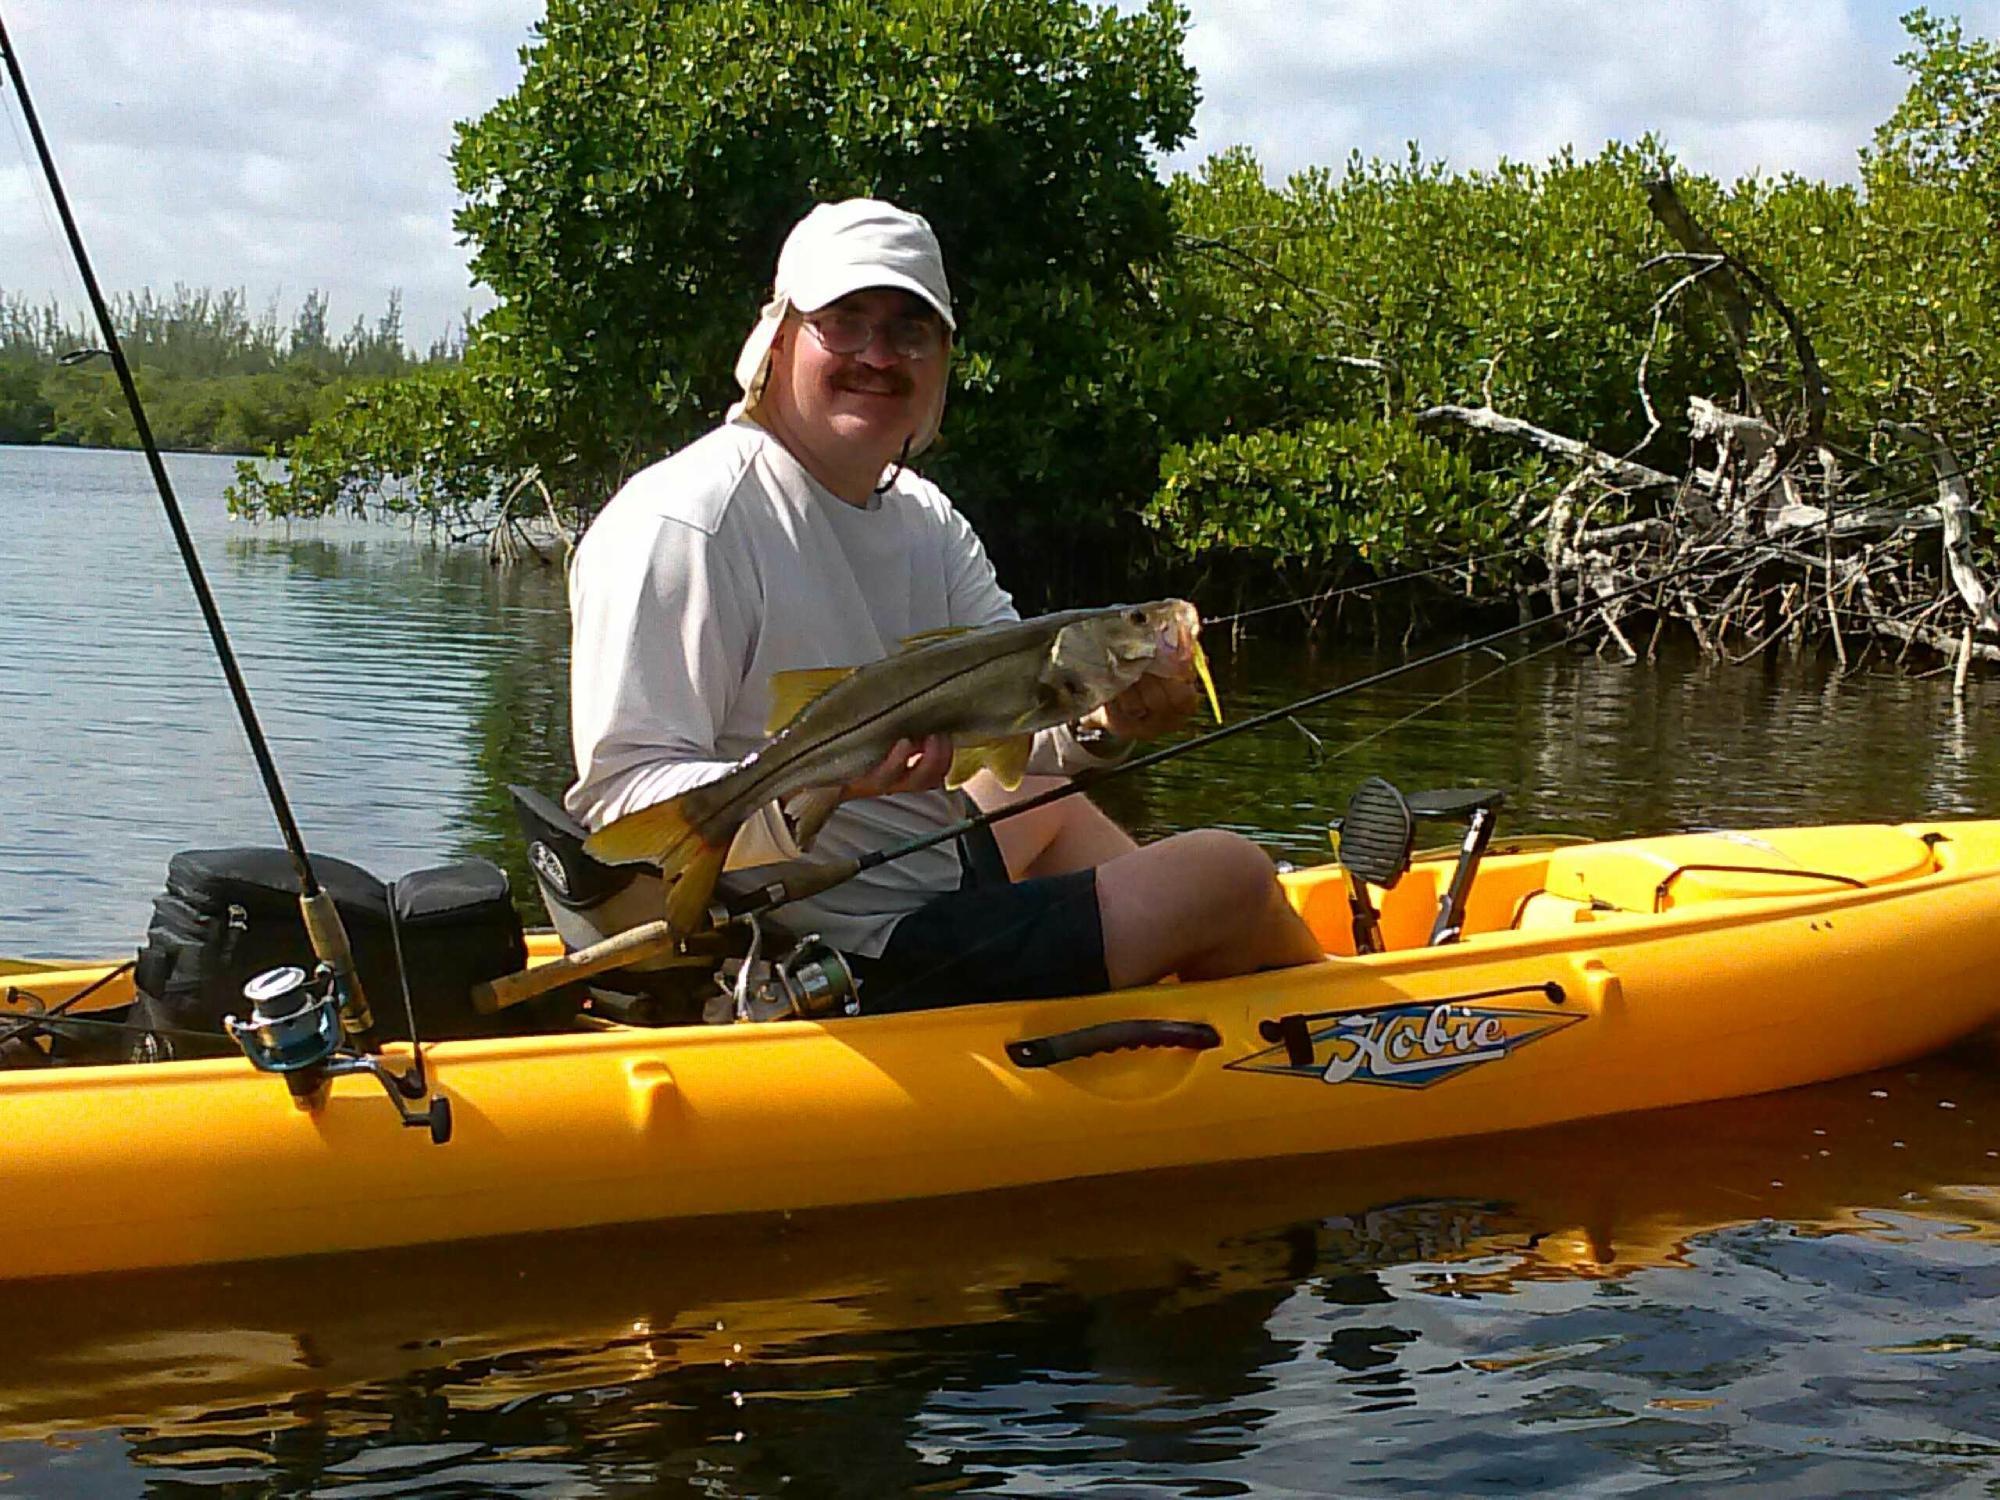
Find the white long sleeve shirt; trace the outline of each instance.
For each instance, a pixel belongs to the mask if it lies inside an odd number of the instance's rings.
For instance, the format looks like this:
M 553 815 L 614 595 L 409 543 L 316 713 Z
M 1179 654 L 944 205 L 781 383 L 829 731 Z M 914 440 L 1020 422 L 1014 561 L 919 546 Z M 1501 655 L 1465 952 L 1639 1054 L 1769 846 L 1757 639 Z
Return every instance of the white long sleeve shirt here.
M 1018 618 L 974 531 L 933 484 L 905 470 L 864 508 L 848 504 L 818 483 L 781 443 L 748 418 L 738 418 L 630 479 L 590 527 L 571 562 L 572 728 L 578 778 L 565 799 L 571 814 L 593 829 L 714 778 L 764 743 L 772 674 L 788 670 L 858 665 L 890 655 L 907 635 L 948 626 L 975 626 Z M 879 955 L 897 918 L 958 885 L 962 869 L 949 843 L 887 864 L 775 915 L 787 931 L 817 932 L 836 947 L 865 956 Z M 828 822 L 813 851 L 833 857 L 856 856 L 931 832 L 959 816 L 957 799 L 936 792 L 849 801 Z M 1069 772 L 1098 762 L 1065 731 L 1044 731 L 1035 748 L 1034 769 Z

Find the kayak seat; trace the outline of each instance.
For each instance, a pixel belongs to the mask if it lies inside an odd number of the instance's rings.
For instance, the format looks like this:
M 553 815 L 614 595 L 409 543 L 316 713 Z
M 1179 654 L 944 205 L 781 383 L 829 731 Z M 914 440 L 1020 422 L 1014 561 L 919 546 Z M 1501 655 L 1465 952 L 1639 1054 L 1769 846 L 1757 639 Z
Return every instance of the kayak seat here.
M 656 870 L 645 866 L 614 866 L 595 859 L 582 849 L 589 832 L 555 800 L 531 788 L 515 785 L 508 787 L 545 910 L 566 951 L 573 952 L 660 917 L 665 905 L 665 885 Z M 651 1026 L 696 1022 L 713 982 L 673 954 L 599 974 L 588 982 L 593 1011 L 628 1024 Z
M 558 906 L 571 910 L 583 910 L 602 904 L 630 885 L 640 872 L 637 866 L 613 866 L 595 859 L 583 850 L 588 831 L 553 799 L 531 788 L 510 784 L 517 820 L 527 844 L 528 860 L 551 910 Z

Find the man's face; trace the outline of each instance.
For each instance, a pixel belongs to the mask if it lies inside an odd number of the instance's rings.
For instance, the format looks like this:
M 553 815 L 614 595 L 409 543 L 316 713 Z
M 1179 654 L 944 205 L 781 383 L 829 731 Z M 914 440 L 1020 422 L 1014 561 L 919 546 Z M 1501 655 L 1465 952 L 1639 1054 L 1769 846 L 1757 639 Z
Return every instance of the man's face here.
M 790 315 L 774 340 L 768 392 L 777 419 L 815 450 L 836 450 L 847 460 L 882 467 L 897 458 L 906 440 L 923 432 L 937 411 L 947 373 L 948 341 L 944 324 L 920 297 L 896 289 L 866 289 L 846 296 L 813 313 Z M 863 334 L 867 342 L 850 349 Z

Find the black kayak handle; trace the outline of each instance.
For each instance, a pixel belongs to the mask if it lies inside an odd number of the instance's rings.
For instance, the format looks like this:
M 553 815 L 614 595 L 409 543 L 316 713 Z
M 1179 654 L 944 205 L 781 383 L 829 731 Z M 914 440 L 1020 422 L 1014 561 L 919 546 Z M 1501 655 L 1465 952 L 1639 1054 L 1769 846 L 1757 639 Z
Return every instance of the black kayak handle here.
M 1140 1048 L 1180 1048 L 1199 1051 L 1220 1047 L 1221 1037 L 1209 1023 L 1166 1019 L 1129 1019 L 1101 1023 L 1043 1037 L 1007 1042 L 1005 1049 L 1010 1060 L 1021 1069 L 1045 1067 L 1103 1053 Z

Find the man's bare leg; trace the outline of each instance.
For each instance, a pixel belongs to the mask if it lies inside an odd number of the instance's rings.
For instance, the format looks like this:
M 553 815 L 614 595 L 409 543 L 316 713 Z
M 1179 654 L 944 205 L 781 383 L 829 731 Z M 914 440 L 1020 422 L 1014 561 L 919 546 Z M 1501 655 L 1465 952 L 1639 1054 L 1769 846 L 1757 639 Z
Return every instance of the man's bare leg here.
M 1147 983 L 1173 973 L 1184 980 L 1208 979 L 1325 960 L 1325 951 L 1283 895 L 1269 857 L 1252 841 L 1220 829 L 1199 829 L 1165 838 L 1098 867 L 1097 882 L 1107 973 L 1114 988 Z
M 1114 988 L 1146 983 L 1172 973 L 1191 981 L 1323 960 L 1325 951 L 1283 896 L 1269 858 L 1251 841 L 1223 830 L 1194 830 L 1141 847 L 1081 793 L 991 825 L 1012 877 L 1019 880 L 1095 866 L 1108 976 Z M 1029 777 L 1011 794 L 984 773 L 965 788 L 987 812 L 1062 784 L 1061 777 Z
M 1080 793 L 990 825 L 1011 877 L 1017 881 L 1098 866 L 1135 850 L 1138 845 L 1085 795 Z M 1010 793 L 989 772 L 981 772 L 963 787 L 982 811 L 990 812 L 1067 784 L 1065 778 L 1054 776 L 1028 776 Z

